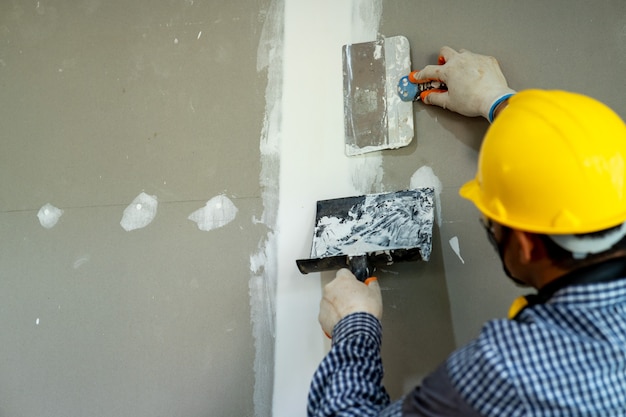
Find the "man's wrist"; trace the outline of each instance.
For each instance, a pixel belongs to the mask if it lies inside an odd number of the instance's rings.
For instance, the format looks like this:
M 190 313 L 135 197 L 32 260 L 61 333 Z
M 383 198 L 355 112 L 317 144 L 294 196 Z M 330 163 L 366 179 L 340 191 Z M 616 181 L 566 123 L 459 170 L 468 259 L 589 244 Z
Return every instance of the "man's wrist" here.
M 353 313 L 341 319 L 337 324 L 333 330 L 332 338 L 334 344 L 338 343 L 351 337 L 358 334 L 366 334 L 376 339 L 378 344 L 381 344 L 382 334 L 382 326 L 379 320 L 372 314 L 364 312 L 356 312 L 358 313 Z
M 516 93 L 512 92 L 513 93 L 508 93 L 503 95 L 494 101 L 492 105 L 488 114 L 488 120 L 491 124 L 499 113 L 508 105 L 508 100 Z

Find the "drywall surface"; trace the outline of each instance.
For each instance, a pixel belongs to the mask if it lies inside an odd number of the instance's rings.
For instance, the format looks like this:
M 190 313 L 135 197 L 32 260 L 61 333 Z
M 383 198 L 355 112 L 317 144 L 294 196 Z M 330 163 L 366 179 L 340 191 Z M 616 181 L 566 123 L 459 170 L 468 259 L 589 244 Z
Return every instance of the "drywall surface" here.
M 258 354 L 253 337 L 250 258 L 267 234 L 262 194 L 260 138 L 263 126 L 267 72 L 257 69 L 257 51 L 270 2 L 178 0 L 170 1 L 41 0 L 0 2 L 0 238 L 0 416 L 246 416 L 270 414 L 273 336 L 260 344 L 269 373 L 254 372 Z M 255 386 L 270 387 L 255 396 Z
M 473 338 L 487 319 L 505 316 L 512 299 L 529 290 L 518 289 L 504 277 L 497 255 L 488 242 L 478 220 L 478 212 L 457 194 L 461 185 L 475 175 L 477 151 L 489 123 L 479 118 L 467 118 L 417 103 L 414 108 L 416 139 L 406 148 L 375 153 L 354 159 L 343 156 L 340 46 L 345 42 L 373 40 L 378 32 L 385 36 L 404 35 L 410 39 L 414 69 L 436 62 L 439 49 L 443 44 L 493 55 L 499 59 L 512 88 L 561 88 L 587 93 L 604 101 L 625 117 L 626 111 L 622 75 L 626 69 L 626 4 L 619 1 L 593 3 L 584 1 L 524 2 L 485 0 L 464 4 L 452 1 L 390 2 L 364 1 L 342 2 L 286 1 L 285 12 L 283 94 L 278 256 L 276 367 L 273 416 L 303 415 L 310 376 L 328 348 L 316 322 L 321 285 L 331 279 L 333 274 L 299 276 L 293 261 L 309 255 L 316 200 L 380 191 L 393 191 L 427 183 L 436 187 L 438 209 L 430 262 L 394 265 L 380 274 L 385 305 L 383 355 L 386 373 L 385 383 L 394 398 L 400 397 L 432 370 L 454 349 Z M 363 31 L 361 37 L 355 36 L 355 27 Z
M 486 319 L 504 316 L 511 300 L 520 293 L 503 275 L 497 255 L 488 244 L 474 208 L 458 196 L 458 188 L 474 175 L 477 152 L 488 123 L 414 104 L 416 138 L 408 147 L 351 158 L 344 156 L 341 60 L 343 43 L 373 40 L 379 35 L 404 35 L 410 40 L 414 69 L 435 62 L 442 44 L 497 56 L 513 88 L 563 88 L 593 95 L 626 117 L 623 75 L 626 71 L 626 4 L 621 0 L 590 2 L 584 0 L 526 1 L 478 0 L 467 4 L 449 0 L 400 1 L 364 0 L 153 1 L 45 0 L 33 2 L 0 2 L 0 221 L 0 416 L 304 416 L 310 377 L 329 346 L 316 321 L 321 288 L 334 274 L 300 275 L 294 261 L 310 254 L 316 200 L 395 190 L 426 184 L 436 186 L 436 217 L 430 261 L 400 264 L 378 271 L 385 305 L 383 355 L 386 385 L 395 399 L 408 391 L 457 347 L 473 337 Z

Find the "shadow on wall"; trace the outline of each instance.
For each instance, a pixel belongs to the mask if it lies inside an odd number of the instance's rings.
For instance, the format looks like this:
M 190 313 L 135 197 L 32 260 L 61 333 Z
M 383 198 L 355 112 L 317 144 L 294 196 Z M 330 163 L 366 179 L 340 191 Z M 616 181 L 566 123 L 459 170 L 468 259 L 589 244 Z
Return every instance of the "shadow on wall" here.
M 458 141 L 478 152 L 482 143 L 482 140 L 489 126 L 483 117 L 477 117 L 469 118 L 437 107 L 427 106 L 419 104 L 428 114 L 432 118 L 437 120 L 438 124 L 453 135 Z
M 384 384 L 392 398 L 398 398 L 413 388 L 454 350 L 455 346 L 448 294 L 445 277 L 439 229 L 435 224 L 433 232 L 433 251 L 429 262 L 415 262 L 392 265 L 388 271 L 379 272 L 384 305 L 383 323 L 384 335 L 382 353 L 385 370 Z

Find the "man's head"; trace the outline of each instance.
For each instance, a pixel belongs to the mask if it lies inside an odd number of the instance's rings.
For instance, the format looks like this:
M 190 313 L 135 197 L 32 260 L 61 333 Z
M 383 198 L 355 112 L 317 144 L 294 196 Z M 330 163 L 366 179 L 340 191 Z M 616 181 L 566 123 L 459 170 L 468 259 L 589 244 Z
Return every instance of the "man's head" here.
M 477 177 L 462 187 L 460 195 L 471 200 L 496 229 L 518 231 L 530 236 L 535 250 L 540 246 L 542 253 L 564 270 L 572 269 L 583 263 L 603 259 L 626 234 L 626 184 L 626 126 L 617 114 L 601 103 L 583 95 L 559 91 L 528 90 L 519 93 L 510 99 L 508 106 L 497 118 L 486 134 L 480 153 Z

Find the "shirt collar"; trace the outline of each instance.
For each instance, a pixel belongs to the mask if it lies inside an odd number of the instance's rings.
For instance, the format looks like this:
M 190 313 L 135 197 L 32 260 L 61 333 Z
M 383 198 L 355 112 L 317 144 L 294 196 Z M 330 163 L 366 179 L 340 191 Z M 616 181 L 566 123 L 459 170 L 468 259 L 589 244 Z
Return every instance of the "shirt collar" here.
M 518 298 L 513 303 L 509 312 L 509 318 L 514 319 L 525 308 L 532 305 L 550 303 L 569 303 L 602 304 L 611 303 L 619 299 L 626 299 L 626 258 L 616 258 L 607 261 L 578 269 L 558 278 L 541 288 L 537 293 Z

